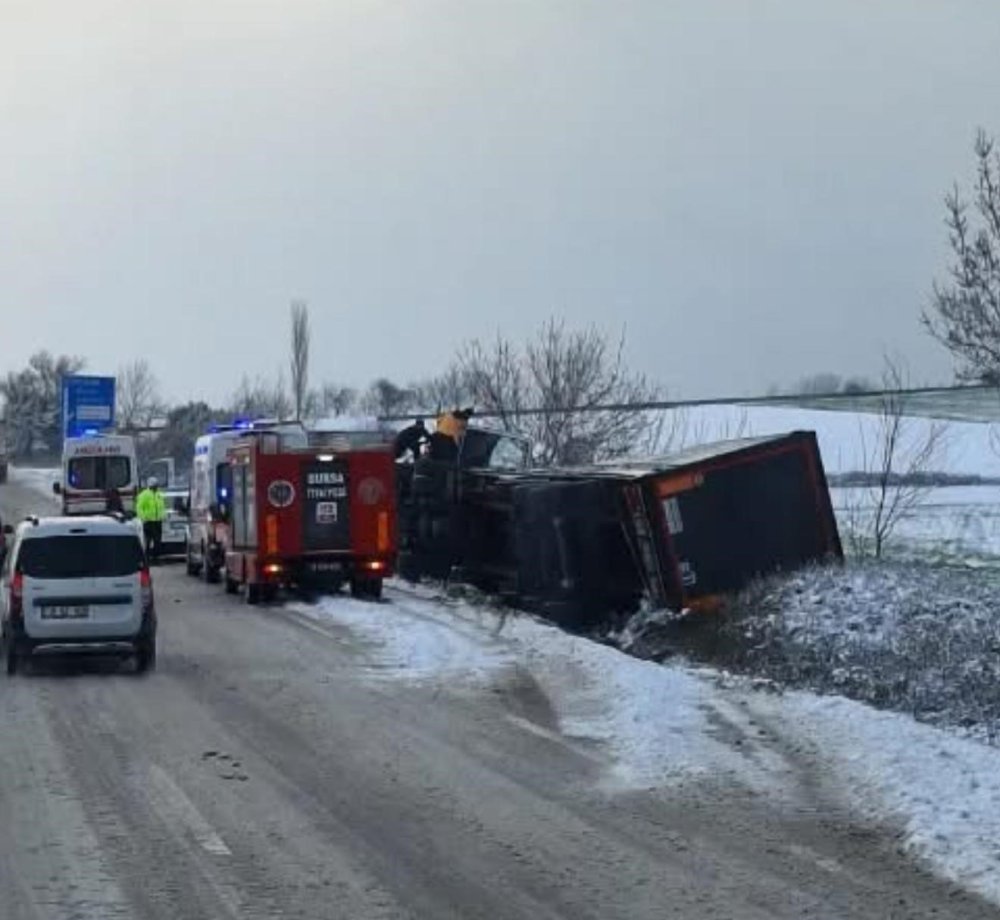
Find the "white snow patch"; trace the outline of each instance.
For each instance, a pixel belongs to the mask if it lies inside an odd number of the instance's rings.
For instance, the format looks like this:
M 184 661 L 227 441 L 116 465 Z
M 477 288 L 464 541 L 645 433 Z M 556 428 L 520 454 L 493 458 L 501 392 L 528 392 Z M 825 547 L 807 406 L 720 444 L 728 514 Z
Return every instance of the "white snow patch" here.
M 798 692 L 767 702 L 781 721 L 815 743 L 825 754 L 830 772 L 839 776 L 843 798 L 861 813 L 874 812 L 904 822 L 907 848 L 936 867 L 941 874 L 1000 904 L 1000 754 L 996 749 L 917 723 L 905 715 L 874 710 L 866 705 L 837 697 L 822 697 Z
M 794 767 L 777 751 L 756 740 L 755 719 L 766 719 L 770 730 L 806 749 L 813 748 L 833 789 L 864 817 L 878 817 L 906 828 L 906 845 L 948 877 L 1000 903 L 1000 754 L 996 749 L 917 723 L 907 716 L 877 711 L 857 702 L 799 692 L 777 696 L 755 692 L 743 682 L 725 688 L 716 673 L 644 662 L 523 615 L 510 615 L 498 632 L 498 612 L 467 602 L 447 599 L 429 588 L 388 589 L 392 604 L 374 605 L 337 597 L 299 610 L 317 619 L 338 622 L 374 646 L 376 672 L 382 679 L 487 684 L 514 666 L 527 670 L 551 700 L 567 739 L 599 741 L 614 761 L 606 781 L 612 790 L 648 787 L 690 776 L 733 780 L 776 797 L 794 793 Z
M 296 606 L 300 613 L 341 624 L 375 647 L 373 672 L 380 678 L 421 681 L 464 679 L 472 684 L 488 684 L 515 666 L 527 671 L 550 700 L 559 717 L 561 731 L 567 738 L 599 742 L 615 760 L 608 783 L 615 788 L 641 788 L 681 775 L 726 774 L 749 786 L 776 790 L 773 773 L 783 768 L 779 759 L 761 755 L 760 762 L 750 761 L 718 736 L 711 719 L 730 721 L 745 719 L 741 708 L 717 697 L 712 678 L 685 669 L 667 668 L 624 655 L 616 649 L 568 633 L 524 614 L 509 615 L 500 628 L 499 612 L 469 603 L 450 600 L 431 590 L 409 588 L 388 590 L 393 605 L 375 605 L 337 597 L 324 600 L 315 607 Z
M 47 503 L 47 507 L 40 509 L 50 513 L 54 507 L 58 506 L 58 501 L 53 492 L 53 484 L 59 481 L 61 473 L 59 468 L 29 468 L 12 466 L 9 470 L 9 481 L 35 493 L 40 499 L 44 499 Z
M 762 406 L 741 406 L 737 404 L 697 407 L 681 410 L 676 426 L 673 447 L 725 438 L 786 433 L 793 430 L 816 431 L 824 466 L 827 472 L 851 472 L 864 469 L 864 444 L 870 448 L 878 442 L 879 417 L 875 413 Z M 945 421 L 915 416 L 907 417 L 906 424 L 912 440 L 919 440 L 934 424 L 946 426 L 946 449 L 942 472 L 1000 477 L 1000 457 L 990 441 L 991 424 L 983 422 Z
M 435 617 L 432 604 L 429 613 L 415 607 L 379 605 L 343 597 L 325 598 L 315 606 L 303 604 L 294 605 L 295 611 L 318 621 L 332 621 L 346 627 L 365 642 L 374 646 L 374 674 L 389 679 L 429 680 L 447 676 L 476 680 L 510 663 L 509 651 L 502 642 L 492 639 L 487 630 L 463 628 L 463 624 Z

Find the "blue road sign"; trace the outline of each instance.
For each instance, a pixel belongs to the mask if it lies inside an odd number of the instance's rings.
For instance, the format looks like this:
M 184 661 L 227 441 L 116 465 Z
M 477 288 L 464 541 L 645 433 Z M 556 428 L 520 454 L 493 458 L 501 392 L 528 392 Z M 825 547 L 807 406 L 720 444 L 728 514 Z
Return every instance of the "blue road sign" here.
M 64 437 L 79 437 L 91 432 L 99 432 L 113 428 L 115 417 L 115 378 L 78 375 L 63 376 L 61 383 L 62 430 Z

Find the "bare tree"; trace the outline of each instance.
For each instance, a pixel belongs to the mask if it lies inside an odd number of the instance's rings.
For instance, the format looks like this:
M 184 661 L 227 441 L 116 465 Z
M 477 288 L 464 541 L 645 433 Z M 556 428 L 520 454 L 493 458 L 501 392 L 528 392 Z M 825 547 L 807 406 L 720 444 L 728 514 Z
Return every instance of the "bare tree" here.
M 306 412 L 306 406 L 308 391 L 308 370 L 311 336 L 307 303 L 300 300 L 291 303 L 291 345 L 290 368 L 292 395 L 296 420 L 301 420 Z
M 158 381 L 146 359 L 137 359 L 119 369 L 116 382 L 116 423 L 119 428 L 127 430 L 142 427 L 149 427 L 156 418 L 165 414 L 166 408 L 160 395 Z
M 275 381 L 269 381 L 260 377 L 252 379 L 244 376 L 230 403 L 230 408 L 234 413 L 252 418 L 272 418 L 286 421 L 293 413 L 293 404 L 286 387 L 283 374 L 279 373 Z
M 923 312 L 923 323 L 932 335 L 950 350 L 959 363 L 959 376 L 964 379 L 1000 384 L 1000 156 L 993 138 L 980 129 L 974 144 L 977 167 L 977 177 L 971 208 L 976 216 L 975 225 L 969 220 L 970 205 L 962 198 L 957 184 L 945 198 L 946 218 L 950 246 L 954 259 L 949 271 L 950 282 L 934 284 L 931 310 Z
M 333 415 L 337 416 L 346 414 L 353 409 L 357 401 L 357 392 L 352 388 L 328 383 L 323 385 L 319 395 L 319 401 L 320 411 L 325 415 Z
M 473 401 L 465 375 L 460 366 L 454 364 L 443 373 L 433 378 L 414 384 L 411 388 L 415 394 L 415 402 L 420 409 L 437 413 L 469 404 Z
M 401 415 L 414 408 L 416 395 L 413 390 L 399 386 L 387 378 L 378 378 L 371 385 L 361 401 L 361 408 L 368 413 L 381 417 Z
M 661 389 L 641 375 L 629 373 L 624 366 L 624 335 L 613 341 L 595 328 L 569 331 L 563 323 L 551 319 L 521 349 L 499 335 L 490 346 L 473 341 L 460 354 L 459 365 L 476 407 L 496 414 L 504 428 L 527 435 L 536 447 L 536 461 L 546 465 L 586 462 L 648 451 L 659 438 L 662 414 L 636 407 L 662 397 Z
M 798 387 L 799 393 L 807 395 L 826 395 L 838 393 L 841 389 L 843 379 L 837 374 L 829 372 L 821 372 L 806 377 L 801 380 Z
M 0 382 L 0 394 L 3 398 L 7 432 L 8 447 L 16 457 L 32 456 L 37 453 L 57 454 L 61 448 L 62 434 L 60 423 L 60 381 L 63 376 L 77 373 L 84 368 L 84 359 L 71 356 L 54 356 L 46 351 L 39 351 L 31 356 L 27 367 L 18 372 L 10 372 Z
M 881 397 L 873 440 L 859 420 L 864 468 L 862 472 L 865 484 L 846 505 L 849 544 L 855 555 L 882 557 L 900 522 L 924 501 L 933 486 L 930 475 L 943 460 L 946 447 L 947 426 L 942 422 L 907 416 L 906 376 L 899 363 L 887 358 L 882 380 L 884 393 Z

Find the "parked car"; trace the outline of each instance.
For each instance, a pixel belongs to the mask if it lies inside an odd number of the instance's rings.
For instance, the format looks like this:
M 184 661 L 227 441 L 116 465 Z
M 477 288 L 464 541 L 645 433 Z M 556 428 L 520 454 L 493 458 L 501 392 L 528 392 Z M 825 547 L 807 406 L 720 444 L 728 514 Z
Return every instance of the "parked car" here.
M 184 489 L 165 489 L 163 493 L 166 509 L 166 517 L 163 523 L 161 542 L 161 557 L 184 557 L 187 550 L 189 517 L 188 512 L 188 491 Z
M 0 572 L 0 634 L 7 673 L 12 675 L 27 657 L 43 654 L 85 652 L 105 654 L 134 655 L 140 673 L 155 667 L 157 623 L 152 582 L 141 539 L 132 525 L 111 517 L 32 518 L 22 522 L 8 538 L 14 537 Z

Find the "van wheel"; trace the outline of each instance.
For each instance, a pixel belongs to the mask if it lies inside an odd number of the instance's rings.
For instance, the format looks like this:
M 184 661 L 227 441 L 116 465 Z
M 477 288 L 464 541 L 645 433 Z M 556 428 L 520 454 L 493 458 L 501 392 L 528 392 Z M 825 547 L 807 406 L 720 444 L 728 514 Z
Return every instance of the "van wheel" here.
M 156 641 L 155 636 L 141 640 L 137 645 L 136 654 L 136 668 L 138 673 L 143 674 L 155 669 L 156 661 Z

